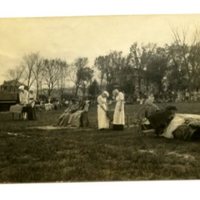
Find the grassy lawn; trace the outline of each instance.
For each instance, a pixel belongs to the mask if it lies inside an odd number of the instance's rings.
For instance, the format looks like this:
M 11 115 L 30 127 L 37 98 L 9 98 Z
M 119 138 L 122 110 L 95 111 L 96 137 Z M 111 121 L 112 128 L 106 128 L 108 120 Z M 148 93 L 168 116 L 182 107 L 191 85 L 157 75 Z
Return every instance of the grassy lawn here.
M 62 130 L 46 130 L 28 129 L 28 127 L 51 125 L 55 124 L 56 120 L 62 111 L 39 112 L 37 121 L 32 122 L 28 121 L 11 120 L 11 116 L 7 114 L 0 114 L 0 183 L 41 182 L 95 181 L 139 180 L 153 180 L 196 179 L 200 179 L 200 141 L 189 142 L 174 140 L 170 140 L 163 138 L 158 138 L 153 135 L 149 135 L 143 136 L 138 133 L 136 128 L 127 128 L 126 130 L 118 132 L 112 130 L 100 132 L 96 130 L 96 108 L 92 107 L 89 114 L 90 124 L 90 129 L 85 130 L 81 129 L 72 130 L 68 129 Z M 186 104 L 175 104 L 181 113 L 200 113 L 200 103 L 190 103 Z M 138 105 L 127 105 L 126 110 L 128 114 L 134 116 L 138 109 Z

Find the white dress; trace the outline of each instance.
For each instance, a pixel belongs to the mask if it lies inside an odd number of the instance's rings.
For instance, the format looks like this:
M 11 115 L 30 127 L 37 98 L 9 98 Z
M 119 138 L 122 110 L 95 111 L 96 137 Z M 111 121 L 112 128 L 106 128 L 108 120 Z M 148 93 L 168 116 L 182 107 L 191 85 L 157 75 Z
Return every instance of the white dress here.
M 97 109 L 97 113 L 98 125 L 98 129 L 108 129 L 109 127 L 109 120 L 105 111 L 104 112 L 104 108 L 107 112 L 108 107 L 107 109 L 107 99 L 103 97 L 100 94 L 97 99 L 98 104 Z
M 28 103 L 32 106 L 30 107 L 34 107 L 35 106 L 36 96 L 34 93 L 28 93 Z
M 28 104 L 28 99 L 29 101 L 28 95 L 28 91 L 26 90 L 23 91 L 19 93 L 19 98 L 20 104 L 21 104 L 25 106 Z
M 116 98 L 116 104 L 114 112 L 113 120 L 113 124 L 118 125 L 125 125 L 125 119 L 124 104 L 124 94 L 121 92 L 120 91 Z M 121 107 L 121 111 L 120 109 Z
M 195 121 L 195 120 L 200 121 L 200 115 L 194 114 L 183 114 L 177 113 L 174 117 L 173 119 L 164 131 L 162 135 L 160 136 L 164 136 L 163 137 L 171 139 L 174 138 L 173 134 L 173 130 L 174 132 L 180 125 L 184 124 L 186 120 Z

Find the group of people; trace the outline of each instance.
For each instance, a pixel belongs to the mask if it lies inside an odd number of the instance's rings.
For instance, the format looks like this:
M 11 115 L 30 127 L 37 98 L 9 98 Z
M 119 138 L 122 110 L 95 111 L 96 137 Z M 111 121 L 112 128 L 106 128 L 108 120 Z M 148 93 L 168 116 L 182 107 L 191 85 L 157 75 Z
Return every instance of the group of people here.
M 200 139 L 200 115 L 186 114 L 178 114 L 176 106 L 168 106 L 163 109 L 158 107 L 154 102 L 154 96 L 150 95 L 145 101 L 138 113 L 137 117 L 141 122 L 141 126 L 143 131 L 150 129 L 154 129 L 155 134 L 158 136 L 162 136 L 168 138 L 175 138 L 187 140 L 192 139 Z M 124 108 L 125 100 L 124 93 L 118 89 L 114 89 L 112 93 L 112 102 L 115 101 L 114 111 L 108 100 L 110 95 L 107 91 L 103 91 L 97 98 L 97 120 L 98 130 L 106 130 L 111 128 L 111 126 L 113 130 L 123 130 L 125 123 L 125 112 Z M 88 113 L 90 105 L 90 100 L 80 101 L 77 99 L 72 99 L 69 104 L 66 110 L 60 116 L 57 121 L 57 126 L 74 127 L 89 127 Z M 23 119 L 34 120 L 36 119 L 35 104 L 36 100 L 36 96 L 31 87 L 28 91 L 22 84 L 19 88 L 19 102 L 22 109 L 22 115 Z
M 88 117 L 88 113 L 90 104 L 90 100 L 80 101 L 79 100 L 74 98 L 70 101 L 68 106 L 66 110 L 60 116 L 58 120 L 56 125 L 58 126 L 71 127 L 88 127 L 89 123 Z
M 106 91 L 104 91 L 98 96 L 97 101 L 98 105 L 97 106 L 97 111 L 98 129 L 101 130 L 108 129 L 110 128 L 110 124 L 112 123 L 113 129 L 116 130 L 124 130 L 125 120 L 124 103 L 125 101 L 123 92 L 122 92 L 117 89 L 116 89 L 112 91 L 113 96 L 113 100 L 116 102 L 114 112 L 112 116 L 112 111 L 109 109 L 108 102 L 109 93 Z
M 25 121 L 26 119 L 31 120 L 36 120 L 35 104 L 36 100 L 36 96 L 33 90 L 33 88 L 30 88 L 28 91 L 23 84 L 19 88 L 19 103 L 22 108 L 22 117 Z
M 124 94 L 120 91 L 117 89 L 115 89 L 112 94 L 113 94 L 113 98 L 116 102 L 114 112 L 113 114 L 112 111 L 109 107 L 108 99 L 110 95 L 107 91 L 104 91 L 98 96 L 97 101 L 97 119 L 98 129 L 101 130 L 109 129 L 111 125 L 112 122 L 113 126 L 113 130 L 123 130 L 124 128 L 125 123 L 124 102 Z M 90 105 L 90 101 L 88 100 L 84 101 L 80 101 L 77 99 L 72 99 L 69 103 L 68 107 L 67 108 L 60 116 L 58 120 L 56 125 L 58 126 L 71 127 L 88 127 L 89 123 L 88 117 L 88 113 Z

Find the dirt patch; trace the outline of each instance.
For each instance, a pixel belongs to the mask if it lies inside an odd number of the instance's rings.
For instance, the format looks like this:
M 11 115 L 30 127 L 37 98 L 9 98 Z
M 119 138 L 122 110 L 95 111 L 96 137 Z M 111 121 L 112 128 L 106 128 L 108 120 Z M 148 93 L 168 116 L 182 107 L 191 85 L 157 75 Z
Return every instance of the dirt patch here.
M 156 152 L 155 151 L 151 149 L 147 150 L 143 149 L 139 149 L 138 152 L 141 153 L 145 153 L 156 154 Z
M 27 127 L 27 129 L 31 129 L 44 130 L 70 130 L 79 131 L 81 130 L 88 131 L 95 130 L 91 128 L 83 128 L 71 127 L 67 127 L 53 126 L 33 126 L 31 127 Z
M 172 156 L 182 159 L 193 161 L 195 160 L 195 157 L 189 154 L 181 154 L 174 151 L 170 151 L 172 152 L 168 152 L 166 155 L 168 156 Z

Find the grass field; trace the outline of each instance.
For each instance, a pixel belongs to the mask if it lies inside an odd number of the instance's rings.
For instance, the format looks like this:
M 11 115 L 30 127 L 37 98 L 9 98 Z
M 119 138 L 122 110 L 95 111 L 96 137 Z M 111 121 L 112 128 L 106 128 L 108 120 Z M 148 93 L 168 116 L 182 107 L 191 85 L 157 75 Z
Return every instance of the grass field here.
M 138 133 L 136 128 L 129 128 L 119 132 L 110 130 L 100 132 L 96 130 L 96 108 L 92 107 L 89 114 L 90 124 L 90 129 L 62 130 L 46 130 L 28 129 L 28 127 L 38 126 L 53 125 L 62 111 L 38 112 L 38 121 L 12 121 L 10 115 L 6 114 L 0 114 L 0 183 L 52 182 L 89 181 L 148 180 L 200 179 L 200 153 L 199 142 L 188 142 L 155 137 L 151 134 L 143 136 Z M 188 104 L 175 104 L 181 113 L 200 113 L 200 104 L 196 103 L 190 103 Z M 134 116 L 138 109 L 138 105 L 127 105 L 126 110 L 129 115 Z

